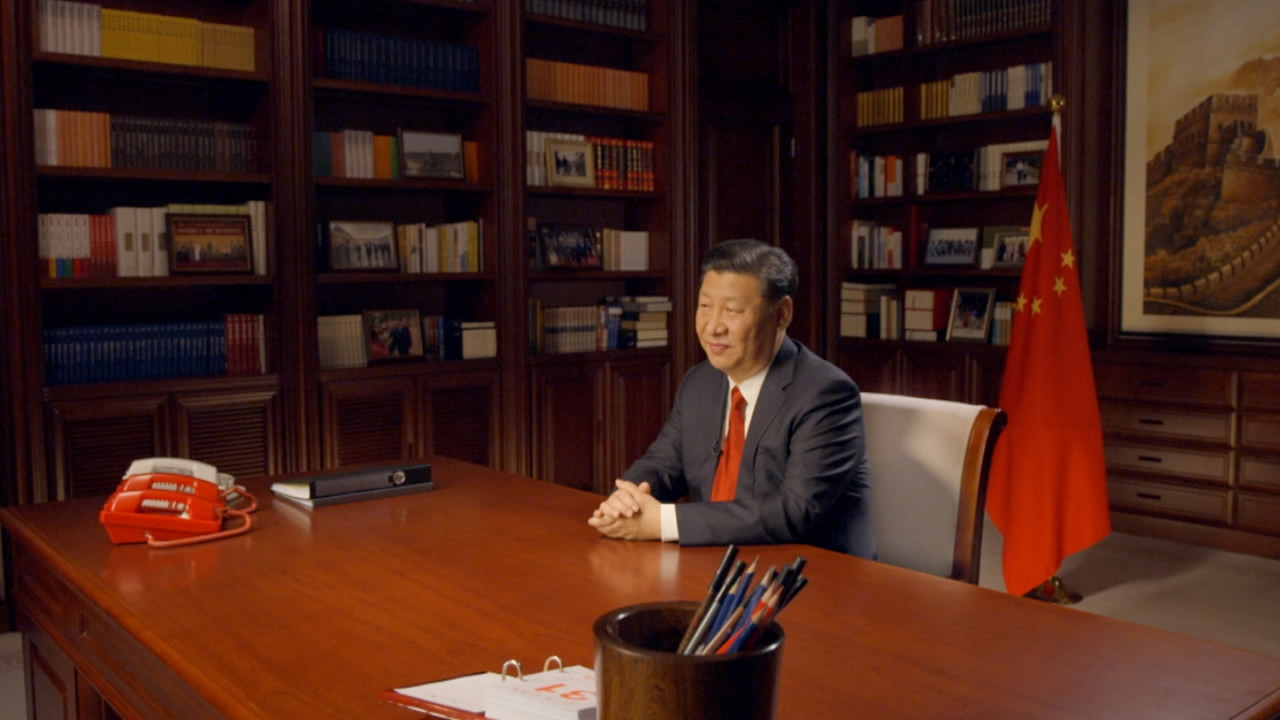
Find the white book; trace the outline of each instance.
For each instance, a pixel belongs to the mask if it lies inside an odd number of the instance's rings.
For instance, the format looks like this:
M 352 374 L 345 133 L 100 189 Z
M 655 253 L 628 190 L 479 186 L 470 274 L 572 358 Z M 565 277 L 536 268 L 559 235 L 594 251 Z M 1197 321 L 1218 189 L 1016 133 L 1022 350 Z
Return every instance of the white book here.
M 71 256 L 74 262 L 78 261 L 87 270 L 91 256 L 91 241 L 90 216 L 86 214 L 76 214 L 71 216 L 72 220 L 72 251 Z
M 154 276 L 155 262 L 155 253 L 153 227 L 153 216 L 150 208 L 135 208 L 135 221 L 137 232 L 137 269 L 136 276 L 141 277 L 149 277 Z
M 139 276 L 138 267 L 138 259 L 136 209 L 132 207 L 116 207 L 110 209 L 109 214 L 113 217 L 116 233 L 117 277 L 135 277 Z
M 164 206 L 141 210 L 142 212 L 151 211 L 151 224 L 153 236 L 153 275 L 158 277 L 169 276 L 169 237 L 167 223 L 167 210 Z
M 645 231 L 629 231 L 623 230 L 617 232 L 618 258 L 617 270 L 624 271 L 644 271 L 649 269 L 649 233 Z

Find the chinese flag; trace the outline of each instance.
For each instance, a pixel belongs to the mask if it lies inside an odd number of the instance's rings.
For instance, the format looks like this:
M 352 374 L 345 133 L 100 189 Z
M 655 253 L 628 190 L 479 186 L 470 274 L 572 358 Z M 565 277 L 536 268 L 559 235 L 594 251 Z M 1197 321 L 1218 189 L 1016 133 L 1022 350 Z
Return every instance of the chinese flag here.
M 1052 577 L 1066 557 L 1103 539 L 1110 531 L 1102 433 L 1083 310 L 1083 305 L 1059 161 L 1058 134 L 1055 122 L 1044 158 L 1016 305 L 1000 399 L 1009 421 L 997 444 L 989 478 L 987 511 L 1004 538 L 1003 571 L 1006 588 L 1012 594 L 1023 595 Z

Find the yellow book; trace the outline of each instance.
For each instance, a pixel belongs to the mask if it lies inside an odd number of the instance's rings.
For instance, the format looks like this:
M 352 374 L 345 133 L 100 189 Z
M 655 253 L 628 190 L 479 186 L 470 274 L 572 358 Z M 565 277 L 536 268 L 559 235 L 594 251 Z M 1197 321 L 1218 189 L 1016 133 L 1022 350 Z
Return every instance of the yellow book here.
M 101 56 L 109 58 L 119 58 L 124 57 L 122 49 L 124 45 L 124 27 L 127 11 L 103 8 L 101 12 Z

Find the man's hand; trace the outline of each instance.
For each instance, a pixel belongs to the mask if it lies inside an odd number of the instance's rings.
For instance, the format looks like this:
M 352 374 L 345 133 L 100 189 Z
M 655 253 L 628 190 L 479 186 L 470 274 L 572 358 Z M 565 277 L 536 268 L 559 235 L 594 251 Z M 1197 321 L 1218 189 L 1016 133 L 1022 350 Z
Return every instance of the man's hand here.
M 615 482 L 616 489 L 593 513 L 587 522 L 608 537 L 632 540 L 656 540 L 661 538 L 660 503 L 652 497 L 650 483 L 644 482 L 638 485 L 618 478 Z

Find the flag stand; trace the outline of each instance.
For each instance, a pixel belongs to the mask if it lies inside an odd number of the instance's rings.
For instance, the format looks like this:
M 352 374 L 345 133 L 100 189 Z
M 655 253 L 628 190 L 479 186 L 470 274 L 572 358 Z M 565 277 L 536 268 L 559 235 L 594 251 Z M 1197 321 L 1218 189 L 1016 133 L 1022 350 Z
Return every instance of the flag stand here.
M 1069 590 L 1063 583 L 1059 577 L 1055 575 L 1025 594 L 1024 597 L 1060 605 L 1071 605 L 1083 599 L 1082 594 Z

